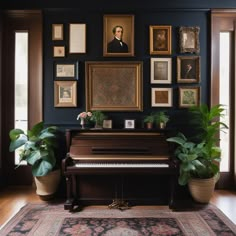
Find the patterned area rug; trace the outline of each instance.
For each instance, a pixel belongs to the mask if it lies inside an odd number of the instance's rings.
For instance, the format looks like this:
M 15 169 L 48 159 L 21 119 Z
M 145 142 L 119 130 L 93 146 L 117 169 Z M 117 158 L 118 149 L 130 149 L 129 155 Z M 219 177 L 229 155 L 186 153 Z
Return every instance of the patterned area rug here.
M 81 211 L 72 213 L 65 211 L 62 204 L 57 205 L 37 204 L 28 204 L 19 211 L 0 231 L 0 236 L 18 236 L 23 235 L 46 236 L 51 236 L 58 235 L 63 236 L 67 235 L 92 236 L 141 236 L 148 235 L 152 236 L 157 235 L 199 235 L 204 236 L 221 235 L 225 236 L 236 235 L 236 226 L 218 209 L 212 205 L 205 206 L 199 210 L 193 211 L 174 212 L 165 207 L 158 209 L 155 207 L 136 207 L 123 211 L 108 208 L 104 206 L 96 206 L 86 207 Z

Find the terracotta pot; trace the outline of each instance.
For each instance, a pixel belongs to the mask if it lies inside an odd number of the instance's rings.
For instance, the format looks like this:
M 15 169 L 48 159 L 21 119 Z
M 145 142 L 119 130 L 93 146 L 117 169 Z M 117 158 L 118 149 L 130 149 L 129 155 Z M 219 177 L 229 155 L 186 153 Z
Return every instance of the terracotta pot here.
M 46 176 L 38 176 L 34 178 L 35 180 L 36 188 L 36 192 L 43 200 L 47 200 L 52 198 L 56 192 L 60 181 L 61 175 L 61 173 L 59 169 L 48 173 Z
M 209 203 L 210 200 L 213 194 L 215 188 L 216 178 L 214 177 L 207 179 L 190 179 L 190 181 L 188 183 L 189 190 L 194 200 L 200 203 Z
M 153 127 L 153 123 L 150 122 L 146 123 L 147 130 L 148 129 L 152 129 Z

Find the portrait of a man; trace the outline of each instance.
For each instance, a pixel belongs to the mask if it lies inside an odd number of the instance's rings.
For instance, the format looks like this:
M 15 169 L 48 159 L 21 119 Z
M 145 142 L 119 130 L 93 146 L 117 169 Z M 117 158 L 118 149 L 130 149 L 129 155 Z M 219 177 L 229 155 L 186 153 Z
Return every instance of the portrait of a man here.
M 103 51 L 103 55 L 106 56 L 134 56 L 134 16 L 132 15 L 104 15 L 104 30 Z

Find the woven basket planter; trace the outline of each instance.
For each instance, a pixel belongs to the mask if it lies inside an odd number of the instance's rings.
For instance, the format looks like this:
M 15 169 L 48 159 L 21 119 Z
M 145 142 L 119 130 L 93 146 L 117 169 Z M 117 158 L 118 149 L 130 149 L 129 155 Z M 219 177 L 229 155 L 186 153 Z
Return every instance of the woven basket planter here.
M 209 203 L 210 200 L 213 194 L 215 187 L 216 180 L 215 177 L 211 177 L 213 178 L 205 179 L 190 179 L 189 183 L 188 184 L 189 190 L 194 200 L 200 203 Z

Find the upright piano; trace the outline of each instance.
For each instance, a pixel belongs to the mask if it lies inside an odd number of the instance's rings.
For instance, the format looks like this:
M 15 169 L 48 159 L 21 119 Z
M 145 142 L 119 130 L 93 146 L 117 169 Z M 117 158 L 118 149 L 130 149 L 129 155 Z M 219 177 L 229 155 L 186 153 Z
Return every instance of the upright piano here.
M 168 177 L 168 196 L 166 196 L 170 208 L 172 207 L 174 199 L 175 185 L 178 172 L 177 163 L 172 157 L 168 142 L 166 140 L 166 131 L 162 130 L 147 130 L 143 129 L 139 130 L 129 130 L 125 129 L 119 130 L 99 130 L 67 129 L 66 132 L 67 154 L 66 158 L 62 162 L 62 169 L 66 179 L 67 199 L 64 205 L 64 210 L 72 210 L 75 205 L 79 205 L 80 201 L 80 193 L 78 193 L 78 179 L 80 176 L 89 175 L 94 176 L 105 175 L 108 182 L 111 175 L 112 176 L 118 176 L 124 181 L 124 176 L 144 176 L 148 175 L 153 176 L 162 175 Z M 145 186 L 139 186 L 139 189 L 134 191 L 140 191 Z

